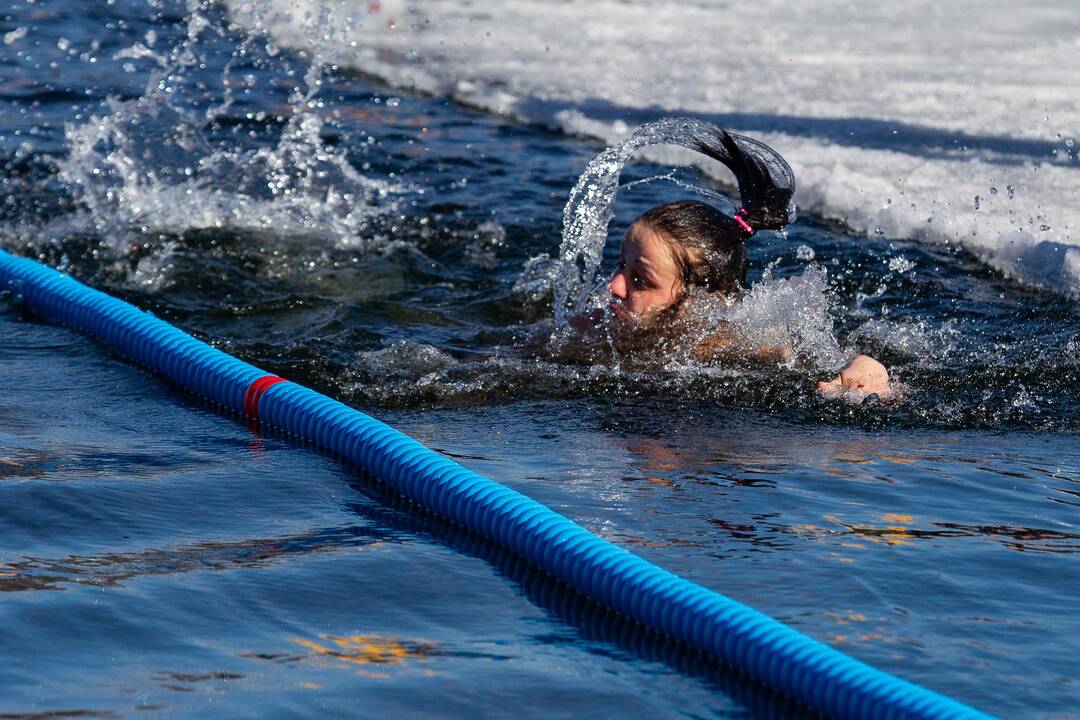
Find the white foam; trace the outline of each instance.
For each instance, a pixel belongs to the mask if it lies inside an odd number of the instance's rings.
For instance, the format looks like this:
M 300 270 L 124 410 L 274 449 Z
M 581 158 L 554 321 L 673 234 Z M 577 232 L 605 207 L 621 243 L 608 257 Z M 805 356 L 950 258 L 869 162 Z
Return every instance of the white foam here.
M 766 0 L 741 5 L 633 0 L 459 2 L 384 0 L 363 4 L 311 0 L 227 0 L 235 19 L 270 33 L 277 42 L 310 50 L 321 60 L 361 69 L 398 85 L 449 96 L 474 106 L 612 142 L 622 138 L 636 123 L 662 115 L 696 114 L 766 140 L 789 159 L 799 178 L 798 203 L 819 216 L 844 221 L 855 233 L 963 244 L 997 268 L 1024 281 L 1080 296 L 1080 238 L 1077 234 L 1080 163 L 1066 141 L 1080 133 L 1080 19 L 1071 0 L 1018 4 L 1002 0 L 921 1 L 877 4 L 817 0 L 801 3 Z
M 864 345 L 868 340 L 883 346 L 892 352 L 919 363 L 923 367 L 938 367 L 955 353 L 960 345 L 961 335 L 954 321 L 950 320 L 938 326 L 933 326 L 925 320 L 902 319 L 896 320 L 873 318 L 860 325 L 849 337 L 849 341 Z

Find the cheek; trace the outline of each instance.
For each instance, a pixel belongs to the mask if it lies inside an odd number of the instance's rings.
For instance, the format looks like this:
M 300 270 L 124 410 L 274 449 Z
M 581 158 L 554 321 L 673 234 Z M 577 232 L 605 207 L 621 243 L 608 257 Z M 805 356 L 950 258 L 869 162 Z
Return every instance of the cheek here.
M 661 291 L 664 298 L 664 304 L 667 305 L 675 304 L 681 296 L 681 288 L 677 283 L 673 282 L 670 286 Z
M 649 291 L 653 303 L 666 306 L 674 303 L 679 299 L 681 292 L 681 288 L 678 282 L 674 279 L 670 280 L 665 280 L 657 286 Z
M 631 295 L 629 304 L 633 311 L 640 314 L 648 311 L 651 309 L 662 309 L 672 304 L 673 300 L 669 291 L 664 289 L 639 290 Z

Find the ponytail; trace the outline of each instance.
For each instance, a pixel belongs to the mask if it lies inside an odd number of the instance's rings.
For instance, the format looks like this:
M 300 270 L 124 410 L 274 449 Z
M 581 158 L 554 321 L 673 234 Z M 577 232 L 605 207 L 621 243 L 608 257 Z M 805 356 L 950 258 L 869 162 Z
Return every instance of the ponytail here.
M 741 208 L 732 219 L 748 236 L 761 229 L 778 230 L 794 220 L 793 196 L 795 188 L 794 174 L 786 161 L 771 148 L 758 140 L 728 132 L 713 125 L 714 134 L 695 134 L 693 149 L 721 162 L 734 173 L 739 187 Z

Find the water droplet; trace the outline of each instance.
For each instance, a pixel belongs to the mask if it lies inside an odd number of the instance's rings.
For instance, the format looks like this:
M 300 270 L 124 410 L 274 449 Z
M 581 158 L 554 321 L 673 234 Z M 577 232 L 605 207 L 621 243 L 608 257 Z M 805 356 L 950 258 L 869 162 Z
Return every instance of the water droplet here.
M 27 35 L 28 31 L 28 27 L 19 27 L 3 35 L 4 45 L 11 45 Z
M 980 196 L 976 195 L 974 198 L 974 203 L 973 203 L 975 211 L 980 209 Z
M 908 259 L 901 255 L 889 259 L 887 263 L 888 267 L 891 271 L 896 272 L 901 274 L 909 272 L 916 267 L 916 263 Z
M 998 194 L 998 189 L 995 187 L 990 187 L 989 191 L 991 195 L 995 195 Z

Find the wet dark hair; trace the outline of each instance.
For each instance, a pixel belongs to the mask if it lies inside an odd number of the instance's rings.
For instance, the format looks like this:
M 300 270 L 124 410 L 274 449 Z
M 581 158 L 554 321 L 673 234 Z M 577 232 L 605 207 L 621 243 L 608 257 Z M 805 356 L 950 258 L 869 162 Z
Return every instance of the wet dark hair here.
M 748 266 L 746 240 L 760 229 L 781 229 L 794 218 L 794 207 L 792 202 L 795 186 L 794 174 L 784 159 L 773 149 L 757 140 L 725 131 L 710 125 L 709 131 L 697 134 L 692 145 L 693 149 L 721 162 L 735 174 L 739 186 L 741 207 L 732 217 L 703 202 L 694 200 L 677 201 L 652 208 L 638 219 L 663 237 L 668 243 L 685 287 L 702 287 L 711 292 L 730 294 L 738 291 L 745 281 Z
M 697 200 L 681 200 L 654 207 L 637 219 L 662 237 L 670 249 L 684 287 L 703 287 L 711 293 L 731 294 L 739 290 L 746 278 L 746 244 L 743 240 L 744 231 L 729 217 L 714 207 Z
M 638 218 L 637 222 L 642 222 L 666 240 L 685 287 L 702 287 L 711 292 L 730 294 L 738 291 L 745 280 L 748 264 L 744 230 L 730 217 L 704 202 L 693 200 L 682 200 L 654 207 Z

